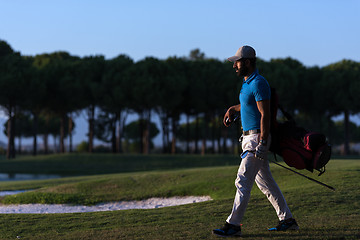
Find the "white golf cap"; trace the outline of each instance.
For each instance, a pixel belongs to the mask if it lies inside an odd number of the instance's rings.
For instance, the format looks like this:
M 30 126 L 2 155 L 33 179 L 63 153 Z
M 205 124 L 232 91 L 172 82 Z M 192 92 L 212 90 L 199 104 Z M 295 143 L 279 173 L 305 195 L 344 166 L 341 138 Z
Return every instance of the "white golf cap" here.
M 252 47 L 248 46 L 243 46 L 239 48 L 234 56 L 228 58 L 229 61 L 234 62 L 240 59 L 245 58 L 256 58 L 256 53 L 254 49 Z

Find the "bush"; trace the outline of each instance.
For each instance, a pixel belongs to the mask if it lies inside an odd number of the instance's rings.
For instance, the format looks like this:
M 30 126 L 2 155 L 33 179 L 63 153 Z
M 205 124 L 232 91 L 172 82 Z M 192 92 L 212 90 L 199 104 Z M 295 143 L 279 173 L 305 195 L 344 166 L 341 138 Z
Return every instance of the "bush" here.
M 2 147 L 0 147 L 0 159 L 5 159 L 6 157 L 6 150 Z
M 94 148 L 94 152 L 99 153 L 109 153 L 111 152 L 111 148 L 107 146 L 101 145 L 96 146 Z
M 88 142 L 84 141 L 82 141 L 78 146 L 77 144 L 76 151 L 81 153 L 88 152 L 89 146 Z

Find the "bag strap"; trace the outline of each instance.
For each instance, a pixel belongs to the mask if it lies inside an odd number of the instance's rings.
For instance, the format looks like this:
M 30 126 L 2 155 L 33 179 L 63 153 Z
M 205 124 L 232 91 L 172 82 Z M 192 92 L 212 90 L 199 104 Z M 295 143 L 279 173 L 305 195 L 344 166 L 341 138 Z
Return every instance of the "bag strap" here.
M 295 121 L 291 114 L 290 114 L 284 110 L 285 109 L 281 106 L 283 105 L 278 104 L 278 109 L 280 109 L 280 110 L 284 116 L 285 116 L 287 120 L 295 123 Z

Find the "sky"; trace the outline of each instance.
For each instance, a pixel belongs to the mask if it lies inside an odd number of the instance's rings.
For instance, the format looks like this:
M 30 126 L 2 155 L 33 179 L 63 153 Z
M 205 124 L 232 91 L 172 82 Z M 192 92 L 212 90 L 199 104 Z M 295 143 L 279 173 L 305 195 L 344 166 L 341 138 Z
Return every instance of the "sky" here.
M 360 61 L 360 0 L 275 0 L 271 1 L 261 0 L 252 1 L 234 0 L 177 0 L 128 1 L 118 0 L 50 0 L 0 0 L 0 39 L 6 41 L 16 51 L 24 55 L 34 55 L 59 51 L 66 51 L 75 56 L 103 55 L 107 60 L 125 53 L 136 62 L 150 56 L 162 59 L 172 56 L 188 56 L 191 50 L 198 48 L 208 57 L 224 60 L 233 55 L 241 45 L 250 45 L 255 48 L 258 57 L 266 60 L 290 57 L 298 60 L 306 66 L 323 66 L 346 59 Z M 78 128 L 75 141 L 85 139 L 87 125 L 82 116 L 78 118 Z M 0 141 L 6 139 L 1 130 Z M 3 117 L 0 124 L 4 122 Z

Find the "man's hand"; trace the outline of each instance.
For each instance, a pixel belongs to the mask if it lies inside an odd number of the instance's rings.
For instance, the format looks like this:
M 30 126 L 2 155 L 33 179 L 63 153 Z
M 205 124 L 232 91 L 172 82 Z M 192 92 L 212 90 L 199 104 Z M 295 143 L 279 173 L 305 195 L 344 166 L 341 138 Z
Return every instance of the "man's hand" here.
M 229 108 L 227 112 L 225 113 L 224 117 L 223 122 L 226 127 L 229 127 L 231 125 L 233 118 L 234 113 L 235 115 L 235 111 L 230 108 Z
M 223 122 L 226 127 L 229 127 L 234 120 L 234 115 L 235 113 L 240 111 L 240 103 L 239 105 L 235 105 L 229 108 L 225 114 L 224 117 Z
M 263 144 L 260 142 L 256 148 L 255 151 L 256 149 L 255 153 L 255 157 L 259 158 L 260 160 L 264 160 L 266 158 L 267 154 L 267 146 Z

